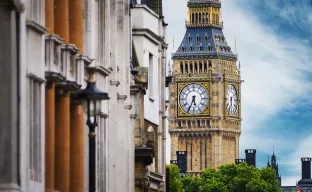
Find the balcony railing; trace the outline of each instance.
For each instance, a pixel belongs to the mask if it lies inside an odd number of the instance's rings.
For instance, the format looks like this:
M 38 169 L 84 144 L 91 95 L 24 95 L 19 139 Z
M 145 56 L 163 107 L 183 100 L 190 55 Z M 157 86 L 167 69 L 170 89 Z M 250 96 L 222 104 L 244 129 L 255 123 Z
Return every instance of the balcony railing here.
M 200 21 L 196 21 L 192 22 L 188 21 L 185 21 L 186 27 L 214 27 L 223 28 L 223 22 L 207 21 L 209 22 Z

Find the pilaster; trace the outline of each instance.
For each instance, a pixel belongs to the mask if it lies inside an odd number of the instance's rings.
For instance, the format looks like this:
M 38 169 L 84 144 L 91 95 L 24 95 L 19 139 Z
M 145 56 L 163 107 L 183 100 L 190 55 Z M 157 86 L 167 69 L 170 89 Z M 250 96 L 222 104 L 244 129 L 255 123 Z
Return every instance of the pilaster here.
M 109 104 L 109 126 L 108 130 L 109 138 L 109 150 L 108 175 L 109 173 L 108 180 L 108 191 L 117 191 L 117 186 L 118 184 L 116 179 L 117 177 L 117 167 L 116 169 L 117 164 L 116 162 L 118 157 L 117 156 L 117 125 L 117 110 L 118 106 L 117 99 L 117 87 L 120 83 L 118 80 L 118 75 L 117 58 L 122 56 L 118 55 L 117 38 L 117 2 L 118 1 L 114 0 L 109 1 L 109 6 L 110 14 L 107 22 L 110 23 L 109 27 L 111 36 L 110 37 L 110 52 L 108 56 L 110 59 L 110 67 L 112 72 L 109 77 L 109 83 L 110 81 L 109 88 L 110 97 Z
M 71 105 L 70 116 L 70 191 L 73 192 L 83 192 L 84 190 L 84 135 L 84 112 L 83 105 L 79 103 L 77 103 L 73 101 Z
M 70 19 L 69 26 L 69 32 L 70 36 L 69 39 L 69 43 L 73 44 L 77 47 L 79 48 L 79 53 L 82 54 L 83 54 L 83 1 L 81 0 L 68 0 L 69 2 L 69 21 Z
M 54 25 L 55 33 L 59 35 L 60 35 L 61 38 L 65 40 L 64 41 L 67 45 L 69 42 L 69 4 L 68 0 L 54 0 Z
M 20 148 L 19 143 L 20 139 L 18 136 L 20 131 L 19 118 L 19 105 L 18 98 L 19 94 L 18 69 L 19 66 L 18 59 L 19 48 L 17 46 L 17 30 L 16 28 L 17 24 L 16 13 L 12 9 L 12 1 L 2 1 L 0 4 L 0 21 L 2 29 L 0 31 L 1 38 L 0 45 L 0 61 L 1 65 L 0 74 L 2 83 L 0 85 L 1 90 L 5 90 L 0 95 L 1 110 L 0 111 L 0 152 L 1 156 L 0 161 L 0 191 L 10 192 L 16 191 L 20 191 L 19 180 L 20 172 L 19 167 L 19 154 Z
M 53 83 L 48 83 L 46 87 L 45 110 L 45 163 L 45 191 L 48 192 L 54 192 L 54 168 L 55 162 L 54 164 L 55 146 L 54 147 L 55 139 L 55 84 Z
M 70 98 L 69 91 L 60 87 L 57 91 L 56 102 L 55 115 L 55 136 L 56 140 L 55 145 L 55 189 L 62 192 L 70 192 Z
M 48 30 L 48 34 L 54 34 L 54 0 L 45 0 L 45 23 L 46 27 Z

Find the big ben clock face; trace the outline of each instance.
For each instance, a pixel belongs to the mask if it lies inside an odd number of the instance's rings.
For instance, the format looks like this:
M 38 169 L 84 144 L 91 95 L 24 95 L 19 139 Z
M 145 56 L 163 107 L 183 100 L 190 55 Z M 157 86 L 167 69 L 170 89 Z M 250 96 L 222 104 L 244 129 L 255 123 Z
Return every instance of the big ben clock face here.
M 180 102 L 180 106 L 185 113 L 193 115 L 197 115 L 200 114 L 207 108 L 208 104 L 208 95 L 207 91 L 202 85 L 194 83 L 193 83 L 185 86 L 182 90 L 180 94 L 179 100 Z
M 237 96 L 237 92 L 235 86 L 231 84 L 229 84 L 226 91 L 226 108 L 229 114 L 231 115 L 235 115 L 237 111 L 237 99 L 238 101 Z

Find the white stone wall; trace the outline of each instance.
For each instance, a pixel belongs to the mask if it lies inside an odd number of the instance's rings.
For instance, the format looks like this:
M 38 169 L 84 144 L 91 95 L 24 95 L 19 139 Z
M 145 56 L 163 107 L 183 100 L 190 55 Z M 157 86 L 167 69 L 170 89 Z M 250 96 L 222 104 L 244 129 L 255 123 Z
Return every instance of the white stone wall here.
M 97 141 L 98 146 L 97 153 L 97 177 L 98 175 L 97 183 L 98 191 L 105 192 L 115 191 L 128 192 L 134 191 L 134 164 L 130 163 L 134 161 L 134 152 L 133 143 L 134 137 L 130 138 L 134 131 L 130 121 L 130 110 L 131 106 L 130 99 L 130 71 L 129 67 L 130 63 L 130 39 L 131 35 L 130 20 L 130 10 L 127 0 L 109 0 L 89 1 L 85 0 L 86 21 L 85 22 L 85 53 L 93 59 L 92 65 L 100 69 L 96 75 L 97 83 L 97 87 L 103 91 L 108 92 L 110 99 L 102 102 L 102 112 L 103 116 L 97 128 L 97 132 L 98 136 Z M 87 176 L 88 166 L 88 139 L 86 133 L 85 142 L 85 191 L 88 191 L 88 180 Z M 86 126 L 86 132 L 88 131 Z
M 158 126 L 158 131 L 155 135 L 155 137 L 158 141 L 158 174 L 165 174 L 166 148 L 166 132 L 165 123 L 166 119 L 165 112 L 165 93 L 166 59 L 167 44 L 165 42 L 165 27 L 163 24 L 163 18 L 161 17 L 143 3 L 135 6 L 132 12 L 133 41 L 140 66 L 144 67 L 148 67 L 148 88 L 144 97 L 144 118 Z M 155 171 L 155 157 L 154 162 L 149 167 L 149 171 Z M 152 54 L 152 60 L 149 59 Z M 151 67 L 151 60 L 153 62 Z

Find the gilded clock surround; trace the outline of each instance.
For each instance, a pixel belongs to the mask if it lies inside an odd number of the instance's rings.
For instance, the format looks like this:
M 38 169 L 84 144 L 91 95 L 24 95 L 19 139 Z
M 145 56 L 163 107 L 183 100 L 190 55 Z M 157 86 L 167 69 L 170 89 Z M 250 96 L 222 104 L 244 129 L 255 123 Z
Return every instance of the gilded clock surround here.
M 239 139 L 241 131 L 241 88 L 240 65 L 237 66 L 237 55 L 233 53 L 222 32 L 223 26 L 221 19 L 221 2 L 218 0 L 188 0 L 188 14 L 186 26 L 186 32 L 181 44 L 172 58 L 173 62 L 173 67 L 172 80 L 169 84 L 169 130 L 171 141 L 171 160 L 177 160 L 176 151 L 187 151 L 187 172 L 194 175 L 198 175 L 204 168 L 216 168 L 223 164 L 235 163 L 235 159 L 238 158 L 239 150 Z M 182 89 L 189 84 L 200 84 L 207 90 L 208 96 L 208 105 L 204 112 L 197 115 L 187 114 L 181 109 L 179 100 Z M 226 108 L 226 90 L 229 85 L 235 86 L 237 97 L 237 109 L 233 115 L 229 114 Z
M 230 118 L 228 117 L 233 118 L 239 118 L 240 116 L 240 85 L 237 83 L 227 82 L 226 80 L 224 88 L 224 91 L 225 93 L 229 85 L 233 85 L 235 88 L 237 96 L 238 101 L 237 110 L 236 110 L 234 115 L 231 115 L 228 111 L 226 105 L 224 105 L 224 107 L 225 117 Z M 226 103 L 226 97 L 223 98 L 225 99 L 224 103 Z
M 209 108 L 210 102 L 209 103 L 210 97 L 210 87 L 210 83 L 208 82 L 200 82 L 196 81 L 194 82 L 181 82 L 177 83 L 177 92 L 179 93 L 177 98 L 177 116 L 180 117 L 189 117 L 198 116 L 196 117 L 205 116 L 209 116 L 210 112 L 210 106 Z M 191 114 L 184 112 L 185 111 L 181 108 L 180 101 L 179 97 L 180 99 L 181 92 L 185 86 L 190 85 L 191 84 L 196 84 L 200 85 L 205 88 L 206 93 L 207 91 L 208 97 L 208 104 L 205 108 L 200 114 L 196 115 Z

